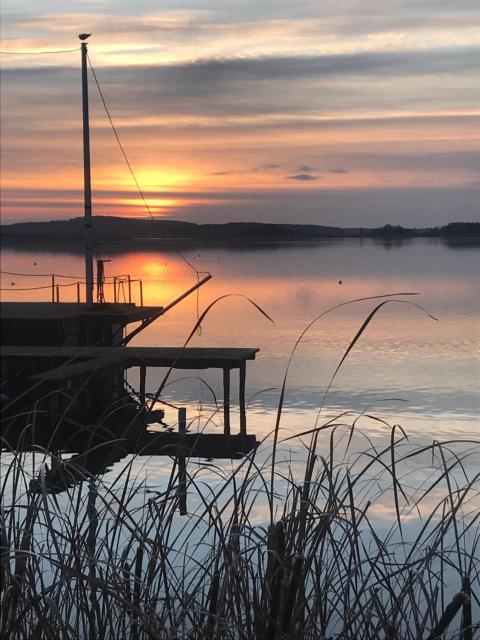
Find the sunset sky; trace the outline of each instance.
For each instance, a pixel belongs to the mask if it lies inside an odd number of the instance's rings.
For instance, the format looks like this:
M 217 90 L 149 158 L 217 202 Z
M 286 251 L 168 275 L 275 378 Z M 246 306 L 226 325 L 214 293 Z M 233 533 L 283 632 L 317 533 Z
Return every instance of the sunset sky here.
M 119 0 L 61 1 L 2 0 L 2 51 L 10 53 L 76 49 L 56 55 L 2 55 L 2 222 L 82 216 L 82 154 L 79 32 L 92 33 L 88 51 L 130 162 L 155 216 L 203 222 L 242 220 L 309 223 L 346 226 L 373 226 L 386 223 L 425 226 L 480 219 L 480 3 L 476 0 L 309 0 L 177 1 Z M 115 140 L 93 82 L 90 77 L 92 168 L 94 213 L 145 217 L 146 213 Z

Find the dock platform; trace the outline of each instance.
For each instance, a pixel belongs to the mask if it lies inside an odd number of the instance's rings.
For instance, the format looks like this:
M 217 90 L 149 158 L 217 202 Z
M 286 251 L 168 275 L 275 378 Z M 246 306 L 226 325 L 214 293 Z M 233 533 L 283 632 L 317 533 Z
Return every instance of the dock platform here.
M 87 305 L 83 303 L 23 302 L 1 302 L 1 327 L 2 345 L 28 346 L 32 344 L 49 346 L 53 345 L 72 346 L 106 345 L 104 346 L 120 345 L 124 339 L 124 328 L 133 323 L 140 323 L 139 327 L 130 332 L 134 335 L 164 313 L 164 306 L 138 306 L 132 303 L 108 303 Z
M 193 348 L 171 347 L 85 347 L 71 346 L 54 347 L 32 346 L 1 346 L 1 357 L 5 367 L 13 361 L 18 365 L 23 360 L 37 372 L 30 376 L 32 382 L 56 385 L 61 381 L 78 382 L 87 376 L 106 374 L 112 371 L 123 371 L 132 367 L 140 367 L 140 404 L 145 405 L 146 397 L 146 376 L 148 367 L 160 367 L 176 369 L 221 369 L 223 373 L 223 391 L 224 435 L 230 435 L 230 403 L 231 371 L 238 369 L 239 373 L 238 399 L 240 415 L 240 435 L 246 435 L 246 416 L 245 395 L 246 361 L 255 359 L 258 348 Z

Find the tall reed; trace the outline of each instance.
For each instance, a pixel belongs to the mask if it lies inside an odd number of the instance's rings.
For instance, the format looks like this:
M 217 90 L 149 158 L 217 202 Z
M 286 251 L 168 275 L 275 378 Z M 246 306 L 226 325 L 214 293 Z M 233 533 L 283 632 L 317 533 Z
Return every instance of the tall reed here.
M 401 428 L 381 422 L 389 436 L 380 448 L 359 425 L 370 417 L 347 413 L 322 422 L 320 413 L 313 426 L 287 445 L 282 441 L 280 427 L 288 370 L 282 387 L 274 432 L 258 449 L 236 464 L 201 464 L 191 458 L 181 474 L 176 459 L 166 459 L 159 488 L 152 488 L 142 455 L 129 456 L 99 477 L 74 462 L 63 471 L 73 477 L 62 492 L 51 492 L 47 464 L 61 465 L 52 452 L 9 450 L 3 441 L 0 526 L 1 558 L 1 639 L 166 639 L 298 640 L 334 638 L 340 640 L 427 640 L 452 638 L 470 640 L 479 634 L 480 536 L 478 441 L 454 440 L 414 446 Z M 339 363 L 339 367 L 383 303 L 379 304 L 367 318 Z M 35 428 L 38 408 L 21 416 L 25 431 Z M 282 459 L 282 449 L 286 446 L 305 463 Z M 179 515 L 184 509 L 184 488 L 187 492 L 187 517 Z M 155 397 L 159 397 L 167 382 L 168 373 Z M 420 469 L 423 480 L 410 477 Z M 70 419 L 66 412 L 58 420 Z
M 39 466 L 40 488 L 30 481 L 31 453 L 4 453 L 2 464 L 1 559 L 2 581 L 2 638 L 266 638 L 397 638 L 416 639 L 458 637 L 468 640 L 478 628 L 479 548 L 478 473 L 468 473 L 472 457 L 479 454 L 473 442 L 451 442 L 415 448 L 401 435 L 381 450 L 366 446 L 363 453 L 352 455 L 345 443 L 351 428 L 342 421 L 329 423 L 324 455 L 312 454 L 305 480 L 295 480 L 292 470 L 277 462 L 274 495 L 269 495 L 269 463 L 262 448 L 231 469 L 213 465 L 221 480 L 213 485 L 210 467 L 190 464 L 187 472 L 188 518 L 179 516 L 178 476 L 175 465 L 162 490 L 152 494 L 140 471 L 140 459 L 132 456 L 122 467 L 104 477 L 81 481 L 60 494 L 50 493 L 46 484 L 44 461 Z M 424 465 L 429 454 L 438 460 L 427 481 L 417 490 L 409 489 L 409 467 L 417 460 Z M 394 523 L 386 527 L 380 512 L 391 503 Z M 345 450 L 343 461 L 334 456 L 339 448 Z M 272 502 L 276 517 L 271 523 L 269 515 Z

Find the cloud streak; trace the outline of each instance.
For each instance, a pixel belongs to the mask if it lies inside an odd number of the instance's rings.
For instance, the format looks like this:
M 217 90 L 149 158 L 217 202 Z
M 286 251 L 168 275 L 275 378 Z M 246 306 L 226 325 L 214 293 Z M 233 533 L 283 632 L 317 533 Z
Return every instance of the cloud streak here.
M 310 115 L 317 113 L 332 115 L 340 110 L 351 117 L 355 112 L 387 114 L 407 109 L 414 114 L 439 109 L 464 109 L 480 102 L 480 89 L 474 73 L 480 69 L 480 47 L 403 52 L 379 52 L 371 54 L 273 57 L 267 56 L 245 59 L 211 59 L 179 64 L 96 69 L 108 100 L 117 117 L 202 114 L 211 118 L 242 117 L 264 114 Z M 76 69 L 51 67 L 36 69 L 5 69 L 4 84 L 20 98 L 35 96 L 37 107 L 51 109 L 52 98 L 50 91 L 57 93 L 65 109 L 72 108 L 78 99 Z
M 298 181 L 303 182 L 313 181 L 317 180 L 317 177 L 313 175 L 306 173 L 299 173 L 301 174 L 290 175 L 292 176 L 287 176 L 286 179 Z

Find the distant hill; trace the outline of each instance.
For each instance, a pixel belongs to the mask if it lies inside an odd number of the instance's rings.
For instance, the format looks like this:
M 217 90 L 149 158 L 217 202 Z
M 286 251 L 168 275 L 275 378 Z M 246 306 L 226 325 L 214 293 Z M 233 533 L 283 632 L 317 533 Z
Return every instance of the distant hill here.
M 480 223 L 454 222 L 442 227 L 423 229 L 412 229 L 387 224 L 382 227 L 370 229 L 356 228 L 349 229 L 316 225 L 259 223 L 255 222 L 240 222 L 220 224 L 199 224 L 183 221 L 138 219 L 103 216 L 94 216 L 93 237 L 94 242 L 116 243 L 136 241 L 138 243 L 161 242 L 168 244 L 209 244 L 222 243 L 235 244 L 296 241 L 308 241 L 332 238 L 363 238 L 404 239 L 416 237 L 480 238 Z M 83 217 L 74 219 L 43 222 L 25 222 L 1 226 L 2 242 L 7 243 L 26 242 L 37 245 L 70 244 L 83 243 Z
M 480 223 L 474 223 L 454 222 L 440 228 L 439 231 L 440 231 L 439 235 L 451 237 L 478 237 L 480 234 Z
M 116 240 L 120 241 L 136 239 L 190 239 L 194 240 L 205 239 L 217 240 L 256 239 L 262 240 L 318 237 L 338 237 L 344 235 L 343 229 L 312 225 L 270 224 L 244 222 L 220 224 L 198 224 L 180 221 L 123 218 L 106 216 L 95 216 L 93 230 L 94 240 Z M 2 231 L 7 237 L 20 236 L 46 236 L 51 239 L 58 238 L 74 240 L 83 240 L 83 217 L 60 221 L 19 223 L 3 226 Z

